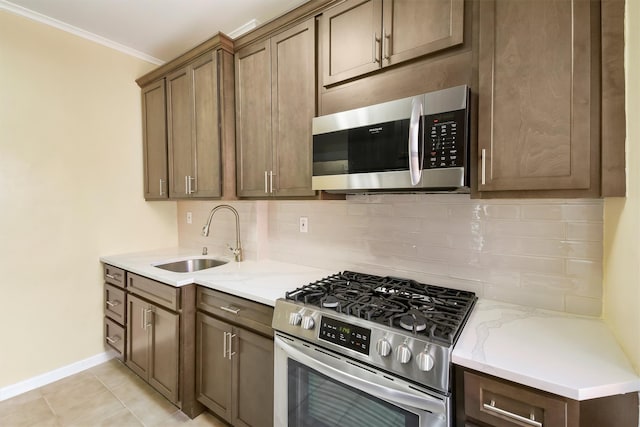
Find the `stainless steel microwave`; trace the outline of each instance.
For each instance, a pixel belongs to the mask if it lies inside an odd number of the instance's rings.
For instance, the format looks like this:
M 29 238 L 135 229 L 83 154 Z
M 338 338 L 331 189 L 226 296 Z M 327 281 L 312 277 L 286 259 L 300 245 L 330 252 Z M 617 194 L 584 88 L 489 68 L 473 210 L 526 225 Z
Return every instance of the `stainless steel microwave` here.
M 392 191 L 438 191 L 469 192 L 469 87 L 463 85 L 420 95 L 319 117 L 313 119 L 313 168 L 312 189 L 340 193 Z

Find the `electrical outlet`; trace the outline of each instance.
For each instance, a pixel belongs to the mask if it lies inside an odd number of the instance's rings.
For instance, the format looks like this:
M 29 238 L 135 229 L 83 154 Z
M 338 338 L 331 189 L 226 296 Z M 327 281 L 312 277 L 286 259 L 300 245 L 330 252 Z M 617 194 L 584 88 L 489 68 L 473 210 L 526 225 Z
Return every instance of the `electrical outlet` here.
M 299 220 L 299 231 L 302 233 L 307 233 L 308 231 L 308 218 L 306 217 L 300 217 Z
M 192 212 L 187 212 L 186 215 L 186 220 L 187 224 L 192 224 Z

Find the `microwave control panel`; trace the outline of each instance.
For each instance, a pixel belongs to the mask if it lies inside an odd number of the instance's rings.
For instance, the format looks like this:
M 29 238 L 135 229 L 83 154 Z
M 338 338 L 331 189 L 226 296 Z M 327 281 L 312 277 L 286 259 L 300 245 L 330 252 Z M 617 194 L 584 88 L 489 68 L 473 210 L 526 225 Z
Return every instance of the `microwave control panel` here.
M 424 169 L 460 167 L 465 166 L 465 149 L 467 137 L 467 130 L 465 126 L 467 110 L 459 110 L 455 111 L 424 116 L 425 138 Z

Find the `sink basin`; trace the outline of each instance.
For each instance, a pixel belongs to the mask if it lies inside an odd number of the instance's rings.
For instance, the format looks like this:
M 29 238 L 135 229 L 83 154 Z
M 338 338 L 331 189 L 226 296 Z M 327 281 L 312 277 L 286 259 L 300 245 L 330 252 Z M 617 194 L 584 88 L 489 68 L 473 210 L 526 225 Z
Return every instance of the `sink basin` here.
M 207 258 L 195 258 L 193 259 L 188 259 L 157 265 L 155 267 L 174 272 L 182 273 L 198 271 L 223 265 L 229 261 Z

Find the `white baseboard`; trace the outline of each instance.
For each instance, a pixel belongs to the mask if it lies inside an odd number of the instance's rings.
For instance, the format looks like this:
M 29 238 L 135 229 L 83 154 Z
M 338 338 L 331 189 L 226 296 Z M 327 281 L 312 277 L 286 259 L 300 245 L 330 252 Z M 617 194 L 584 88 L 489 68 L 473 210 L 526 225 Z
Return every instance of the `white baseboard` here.
M 113 358 L 116 353 L 108 351 L 88 358 L 37 376 L 6 387 L 0 388 L 0 402 L 2 401 L 43 386 L 103 363 Z

